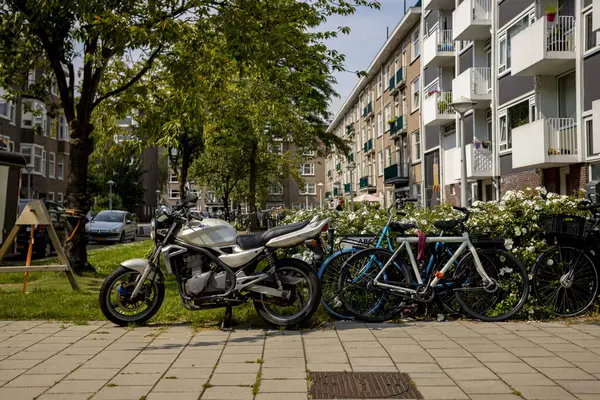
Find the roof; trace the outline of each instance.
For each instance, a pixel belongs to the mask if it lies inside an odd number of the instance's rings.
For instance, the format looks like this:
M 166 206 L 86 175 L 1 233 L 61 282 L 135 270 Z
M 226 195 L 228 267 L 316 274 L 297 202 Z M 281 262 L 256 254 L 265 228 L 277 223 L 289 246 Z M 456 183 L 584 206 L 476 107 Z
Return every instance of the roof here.
M 0 150 L 0 166 L 7 166 L 17 168 L 22 168 L 26 166 L 26 161 L 24 157 L 19 153 L 11 152 Z
M 337 126 L 358 99 L 358 97 L 373 77 L 376 72 L 380 71 L 382 65 L 393 53 L 410 32 L 414 26 L 419 22 L 421 14 L 420 1 L 413 7 L 409 8 L 401 20 L 395 28 L 387 40 L 374 58 L 366 71 L 368 75 L 360 79 L 340 109 L 337 113 L 327 129 L 327 132 L 332 131 L 335 126 Z

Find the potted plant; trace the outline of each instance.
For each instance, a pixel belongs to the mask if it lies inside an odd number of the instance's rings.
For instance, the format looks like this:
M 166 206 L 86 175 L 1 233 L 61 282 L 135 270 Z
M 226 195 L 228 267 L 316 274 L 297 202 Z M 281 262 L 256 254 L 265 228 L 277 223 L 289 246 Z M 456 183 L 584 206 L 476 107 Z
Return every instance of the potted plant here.
M 554 22 L 554 21 L 559 10 L 557 7 L 553 6 L 548 6 L 545 10 L 546 15 L 548 23 L 549 22 Z
M 474 139 L 476 140 L 473 140 L 473 145 L 476 150 L 479 150 L 482 144 L 482 142 L 478 140 Z
M 485 141 L 482 141 L 482 145 L 484 149 L 489 149 L 491 145 L 491 141 L 487 140 L 483 140 Z

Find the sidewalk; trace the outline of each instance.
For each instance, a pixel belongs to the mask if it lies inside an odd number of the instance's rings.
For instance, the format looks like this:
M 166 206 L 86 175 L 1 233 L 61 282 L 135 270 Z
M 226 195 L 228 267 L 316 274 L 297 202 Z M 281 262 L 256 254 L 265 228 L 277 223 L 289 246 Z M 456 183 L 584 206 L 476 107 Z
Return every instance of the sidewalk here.
M 189 326 L 177 325 L 134 328 L 118 328 L 104 322 L 76 325 L 39 321 L 2 321 L 0 327 L 0 399 L 76 400 L 81 399 L 192 400 L 300 400 L 328 398 L 326 391 L 347 389 L 350 385 L 332 383 L 332 374 L 323 375 L 318 372 L 401 372 L 409 375 L 410 391 L 418 390 L 424 399 L 600 399 L 600 325 L 584 324 L 567 326 L 557 323 L 506 323 L 440 322 L 369 325 L 354 323 L 336 323 L 334 329 L 306 332 L 274 331 L 237 331 L 228 333 L 212 330 L 195 331 Z M 400 374 L 363 375 L 384 381 Z M 390 398 L 402 398 L 401 392 Z M 371 395 L 362 391 L 363 399 Z M 309 386 L 314 392 L 309 398 Z

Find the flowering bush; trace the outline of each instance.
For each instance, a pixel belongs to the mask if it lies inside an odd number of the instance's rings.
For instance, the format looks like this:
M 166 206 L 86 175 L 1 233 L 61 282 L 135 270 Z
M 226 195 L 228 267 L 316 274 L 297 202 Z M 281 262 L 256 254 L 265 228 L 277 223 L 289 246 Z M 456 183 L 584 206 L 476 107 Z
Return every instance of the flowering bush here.
M 544 215 L 554 214 L 587 215 L 576 207 L 578 202 L 583 196 L 583 192 L 578 192 L 573 197 L 549 193 L 543 188 L 527 189 L 519 191 L 507 191 L 500 201 L 486 202 L 476 202 L 472 205 L 470 217 L 467 224 L 468 231 L 472 235 L 487 233 L 504 239 L 506 249 L 512 252 L 523 264 L 529 272 L 536 258 L 547 246 L 544 240 L 544 232 L 540 220 Z M 345 210 L 340 212 L 329 210 L 291 211 L 283 223 L 291 223 L 309 219 L 316 215 L 323 217 L 331 217 L 330 225 L 334 228 L 336 234 L 377 234 L 388 221 L 388 214 L 383 207 L 359 204 L 355 204 L 356 211 Z M 436 235 L 440 232 L 432 224 L 438 220 L 459 218 L 463 215 L 446 203 L 432 208 L 416 208 L 410 202 L 404 210 L 392 210 L 396 214 L 392 220 L 416 224 L 417 228 L 412 233 L 418 229 L 429 235 Z M 524 310 L 531 317 L 548 316 L 547 312 L 536 305 L 535 300 L 531 295 L 530 300 Z M 548 194 L 544 200 L 539 194 Z M 408 215 L 401 215 L 397 212 L 403 212 Z

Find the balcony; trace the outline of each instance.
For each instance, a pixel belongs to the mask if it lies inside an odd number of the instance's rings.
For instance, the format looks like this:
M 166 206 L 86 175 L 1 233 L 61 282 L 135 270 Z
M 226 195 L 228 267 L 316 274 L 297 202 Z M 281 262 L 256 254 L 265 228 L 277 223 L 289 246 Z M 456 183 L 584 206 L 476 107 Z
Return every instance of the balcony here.
M 433 126 L 437 126 L 445 124 L 455 120 L 455 113 L 449 105 L 452 101 L 452 92 L 442 92 L 436 91 L 427 94 L 423 102 L 423 112 L 422 114 L 424 125 Z
M 374 151 L 373 146 L 373 139 L 370 139 L 364 143 L 363 150 L 365 154 L 367 154 L 372 151 Z
M 405 72 L 406 72 L 404 68 L 400 68 L 396 73 L 396 74 L 389 79 L 389 94 L 392 96 L 396 94 L 400 89 L 402 87 L 406 85 L 406 77 Z
M 426 10 L 450 10 L 454 8 L 455 4 L 454 0 L 424 0 L 423 3 L 423 8 Z
M 409 181 L 409 165 L 405 163 L 397 163 L 390 166 L 384 169 L 384 184 L 401 184 L 404 186 L 408 185 Z
M 360 178 L 359 185 L 360 190 L 372 189 L 376 189 L 376 188 L 373 183 L 371 178 L 367 176 L 365 177 Z
M 491 34 L 490 32 L 492 20 L 492 0 L 464 0 L 456 9 L 453 13 L 453 39 L 457 41 L 460 40 L 483 40 L 489 38 Z
M 407 129 L 406 119 L 402 115 L 397 117 L 394 121 L 389 123 L 390 127 L 390 135 L 393 136 L 398 133 L 406 133 Z
M 366 119 L 370 119 L 374 114 L 372 106 L 372 102 L 369 102 L 365 108 L 363 110 L 363 117 L 366 121 Z
M 492 167 L 493 163 L 493 155 L 492 150 L 481 147 L 476 148 L 474 144 L 467 144 L 466 149 L 467 175 L 467 179 L 480 179 L 492 177 L 493 173 Z M 444 151 L 444 162 L 445 184 L 451 184 L 461 180 L 461 161 L 460 146 L 452 149 Z
M 348 184 L 344 184 L 344 192 L 345 194 L 349 194 L 351 191 L 351 185 L 349 182 Z
M 491 99 L 491 67 L 473 67 L 466 70 L 456 78 L 454 79 L 452 84 L 453 92 L 453 98 L 456 99 L 464 97 L 478 104 L 473 107 L 476 108 L 487 108 Z
M 450 66 L 455 64 L 455 46 L 453 40 L 453 35 L 452 30 L 436 30 L 424 40 L 424 51 L 423 49 L 424 63 L 425 67 L 431 67 Z
M 577 128 L 575 120 L 571 118 L 549 118 L 547 119 L 540 119 L 522 126 L 512 129 L 512 158 L 513 168 L 532 167 L 543 168 L 578 162 L 577 133 Z
M 575 67 L 576 20 L 571 16 L 556 16 L 555 22 L 549 22 L 546 17 L 541 18 L 513 38 L 511 48 L 511 72 L 513 76 L 557 76 Z
M 353 124 L 348 124 L 346 127 L 346 135 L 348 136 L 352 136 L 354 133 L 354 128 Z

